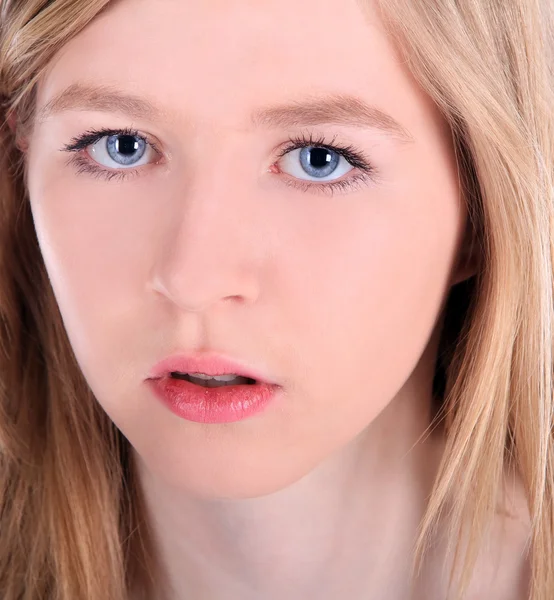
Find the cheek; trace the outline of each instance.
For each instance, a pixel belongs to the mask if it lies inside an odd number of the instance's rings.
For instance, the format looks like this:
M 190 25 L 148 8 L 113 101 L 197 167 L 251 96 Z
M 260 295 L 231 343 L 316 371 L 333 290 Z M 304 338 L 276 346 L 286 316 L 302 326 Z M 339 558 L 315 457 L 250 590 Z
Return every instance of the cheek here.
M 328 224 L 326 239 L 312 245 L 313 251 L 297 253 L 295 270 L 286 299 L 290 313 L 295 315 L 295 330 L 287 333 L 298 345 L 291 352 L 297 373 L 307 373 L 308 377 L 298 378 L 300 395 L 310 398 L 309 407 L 297 407 L 319 416 L 322 435 L 325 430 L 323 420 L 334 420 L 336 427 L 343 427 L 345 438 L 352 434 L 352 424 L 363 428 L 393 398 L 409 377 L 424 352 L 437 320 L 442 303 L 449 288 L 448 282 L 464 222 L 455 187 L 448 184 L 431 187 L 416 178 L 392 190 L 368 194 L 366 206 L 351 213 L 344 211 L 340 220 Z M 336 419 L 336 402 L 340 400 L 340 419 Z
M 70 341 L 85 375 L 94 372 L 97 356 L 112 347 L 114 340 L 125 339 L 125 333 L 117 330 L 137 308 L 135 305 L 144 286 L 145 257 L 150 253 L 149 242 L 153 232 L 148 227 L 153 217 L 145 212 L 146 203 L 126 183 L 125 194 L 111 189 L 106 192 L 106 186 L 85 178 L 61 175 L 59 170 L 43 168 L 37 156 L 36 163 L 30 162 L 28 182 L 31 208 L 41 252 Z

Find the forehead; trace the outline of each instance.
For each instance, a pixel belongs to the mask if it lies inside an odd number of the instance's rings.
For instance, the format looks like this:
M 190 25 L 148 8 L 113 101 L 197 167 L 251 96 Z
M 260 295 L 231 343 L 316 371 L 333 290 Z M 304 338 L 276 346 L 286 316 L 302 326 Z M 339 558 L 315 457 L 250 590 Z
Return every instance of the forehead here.
M 183 0 L 119 0 L 102 13 L 55 56 L 39 88 L 39 105 L 50 101 L 65 88 L 81 82 L 123 89 L 132 95 L 151 98 L 163 110 L 173 115 L 179 112 L 189 114 L 193 122 L 206 121 L 237 128 L 252 128 L 252 110 L 260 106 L 278 105 L 298 96 L 316 98 L 320 93 L 351 94 L 388 113 L 402 115 L 408 102 L 414 111 L 427 102 L 406 71 L 395 48 L 383 30 L 378 14 L 370 1 L 362 5 L 356 0 L 325 0 L 287 0 L 239 1 L 205 0 L 198 2 Z

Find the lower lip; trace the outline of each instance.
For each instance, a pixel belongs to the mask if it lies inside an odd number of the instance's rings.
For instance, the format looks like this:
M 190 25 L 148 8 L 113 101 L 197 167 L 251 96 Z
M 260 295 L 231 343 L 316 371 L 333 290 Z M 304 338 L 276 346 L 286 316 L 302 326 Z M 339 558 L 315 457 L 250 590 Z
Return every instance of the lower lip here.
M 148 382 L 157 396 L 175 415 L 190 421 L 202 423 L 227 423 L 240 421 L 260 413 L 275 397 L 279 386 L 265 383 L 258 383 L 251 385 L 239 385 L 210 388 L 200 386 L 185 380 L 168 377 L 149 379 Z

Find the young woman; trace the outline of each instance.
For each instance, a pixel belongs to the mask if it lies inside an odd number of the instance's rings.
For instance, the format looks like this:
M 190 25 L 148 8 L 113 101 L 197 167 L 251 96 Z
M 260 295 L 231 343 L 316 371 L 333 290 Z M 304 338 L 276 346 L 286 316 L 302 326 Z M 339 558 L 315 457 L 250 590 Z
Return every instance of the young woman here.
M 554 154 L 552 0 L 324 0 L 245 2 L 166 0 L 2 0 L 0 29 L 0 587 L 2 600 L 370 600 L 550 600 L 554 597 L 553 296 Z

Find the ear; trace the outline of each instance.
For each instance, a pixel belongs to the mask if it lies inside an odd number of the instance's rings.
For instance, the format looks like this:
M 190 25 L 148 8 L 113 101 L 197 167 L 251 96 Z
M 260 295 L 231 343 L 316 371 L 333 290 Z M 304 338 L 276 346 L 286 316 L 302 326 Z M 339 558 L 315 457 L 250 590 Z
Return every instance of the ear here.
M 14 111 L 9 114 L 9 115 L 7 119 L 7 124 L 11 131 L 15 138 L 17 135 L 17 115 L 15 111 Z
M 16 111 L 12 111 L 8 116 L 6 121 L 10 130 L 14 137 L 16 146 L 21 152 L 25 152 L 27 148 L 27 142 L 21 138 L 20 132 L 18 129 L 18 116 Z
M 479 249 L 475 239 L 472 225 L 468 219 L 465 236 L 460 249 L 456 266 L 452 273 L 450 284 L 452 286 L 468 279 L 476 274 L 479 268 L 481 256 L 478 252 Z

